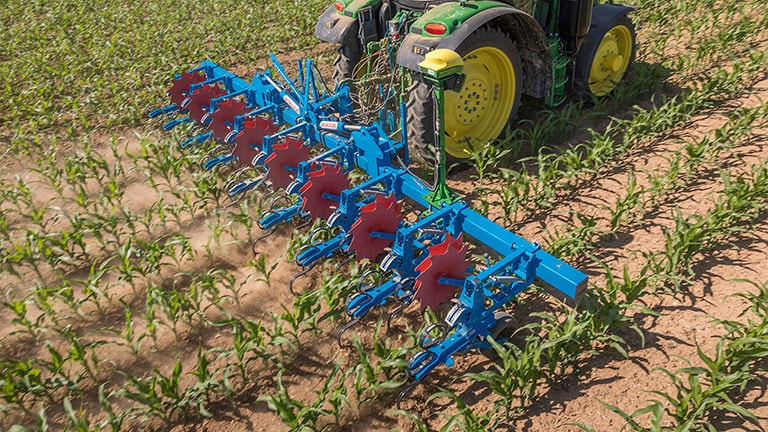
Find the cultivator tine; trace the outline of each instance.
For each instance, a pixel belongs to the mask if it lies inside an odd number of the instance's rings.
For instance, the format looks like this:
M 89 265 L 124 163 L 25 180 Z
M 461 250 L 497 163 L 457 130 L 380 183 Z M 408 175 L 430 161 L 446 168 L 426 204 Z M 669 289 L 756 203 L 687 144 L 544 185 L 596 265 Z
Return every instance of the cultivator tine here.
M 407 278 L 401 281 L 395 291 L 395 299 L 400 302 L 400 305 L 387 316 L 387 329 L 390 329 L 392 321 L 396 316 L 400 314 L 411 304 L 415 294 L 414 285 L 416 281 L 416 277 Z
M 361 319 L 359 318 L 353 318 L 342 326 L 337 333 L 337 343 L 339 347 L 348 347 L 353 346 L 350 344 L 343 344 L 342 339 L 343 335 L 350 329 L 360 323 Z
M 396 400 L 396 405 L 399 411 L 401 409 L 401 405 L 402 401 L 407 394 L 409 393 L 421 383 L 421 380 L 414 380 L 410 382 L 410 383 L 403 387 Z
M 335 266 L 334 271 L 336 272 L 340 272 L 341 268 L 347 264 L 348 264 L 354 260 L 354 255 L 349 255 L 341 261 Z
M 369 269 L 363 273 L 360 277 L 358 281 L 357 292 L 366 292 L 370 289 L 374 287 L 379 285 L 384 277 L 384 274 L 378 269 Z
M 294 240 L 296 235 L 302 230 L 307 227 L 312 225 L 314 220 L 307 218 L 294 229 L 291 233 L 291 240 Z
M 251 248 L 254 255 L 255 256 L 261 255 L 259 254 L 261 253 L 256 250 L 256 245 L 262 240 L 270 236 L 276 232 L 277 231 L 277 227 L 273 227 L 272 229 L 266 232 L 252 241 Z
M 364 316 L 370 311 L 371 307 L 367 307 L 361 300 L 371 300 L 374 298 L 368 293 L 378 287 L 385 275 L 378 269 L 370 269 L 363 273 L 358 282 L 357 293 L 346 300 L 345 309 L 350 319 L 337 333 L 337 341 L 339 346 L 343 346 L 341 339 L 344 333 L 355 325 L 359 323 Z
M 297 297 L 299 296 L 294 290 L 293 286 L 296 280 L 305 275 L 312 270 L 316 266 L 317 262 L 314 262 L 307 267 L 303 267 L 302 270 L 297 273 L 290 279 L 289 284 L 289 290 L 293 295 Z
M 403 302 L 394 310 L 389 314 L 388 313 L 386 325 L 387 325 L 387 330 L 389 330 L 392 326 L 392 321 L 399 315 L 404 312 L 404 310 L 412 303 L 408 302 Z

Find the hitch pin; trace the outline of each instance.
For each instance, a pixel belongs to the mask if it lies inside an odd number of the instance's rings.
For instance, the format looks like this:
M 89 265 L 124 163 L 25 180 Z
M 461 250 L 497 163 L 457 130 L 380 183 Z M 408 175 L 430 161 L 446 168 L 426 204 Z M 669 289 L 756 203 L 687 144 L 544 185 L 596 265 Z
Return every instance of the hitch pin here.
M 371 189 L 362 189 L 360 192 L 364 194 L 380 194 L 384 195 L 388 192 L 380 189 L 369 188 Z
M 522 281 L 522 279 L 516 276 L 492 276 L 489 278 L 492 282 L 501 283 L 513 283 Z
M 446 232 L 445 230 L 430 228 L 421 228 L 423 229 L 419 229 L 419 232 L 423 234 L 435 234 L 437 235 L 442 234 Z

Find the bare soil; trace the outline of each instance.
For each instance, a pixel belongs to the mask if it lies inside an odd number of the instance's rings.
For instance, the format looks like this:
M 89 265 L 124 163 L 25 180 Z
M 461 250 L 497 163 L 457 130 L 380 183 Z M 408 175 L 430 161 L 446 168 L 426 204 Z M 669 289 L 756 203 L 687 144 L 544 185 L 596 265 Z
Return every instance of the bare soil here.
M 538 399 L 508 426 L 509 430 L 550 431 L 580 431 L 573 423 L 587 424 L 598 431 L 619 431 L 625 422 L 601 403 L 619 406 L 629 414 L 656 397 L 651 391 L 672 391 L 671 381 L 657 368 L 672 370 L 698 363 L 697 344 L 705 352 L 712 352 L 723 329 L 712 320 L 742 320 L 746 303 L 734 294 L 755 289 L 739 279 L 749 279 L 761 283 L 768 280 L 768 221 L 762 221 L 711 254 L 698 258 L 695 282 L 676 295 L 661 295 L 646 304 L 661 316 L 635 316 L 644 333 L 644 344 L 635 336 L 629 358 L 609 354 L 585 359 L 582 368 L 550 388 L 541 389 Z M 571 211 L 607 218 L 603 205 L 611 205 L 626 189 L 628 173 L 634 172 L 643 187 L 649 173 L 667 169 L 668 158 L 663 157 L 683 147 L 683 138 L 699 137 L 722 126 L 728 113 L 738 106 L 751 107 L 768 101 L 768 78 L 752 88 L 752 93 L 703 114 L 633 152 L 616 171 L 603 176 L 571 200 L 555 202 L 547 214 L 530 220 L 522 217 L 510 225 L 521 236 L 534 241 L 573 223 Z M 625 266 L 636 273 L 642 252 L 658 250 L 663 244 L 663 232 L 670 227 L 673 213 L 678 209 L 685 214 L 706 213 L 722 184 L 717 169 L 757 163 L 768 158 L 768 129 L 762 128 L 747 142 L 723 158 L 720 165 L 712 165 L 683 191 L 668 198 L 629 230 L 603 240 L 599 254 L 617 273 Z M 258 245 L 270 264 L 277 263 L 269 284 L 251 278 L 253 269 L 246 263 L 252 258 L 248 245 L 223 243 L 183 265 L 184 269 L 229 268 L 244 282 L 232 314 L 267 320 L 270 312 L 280 313 L 282 305 L 291 306 L 296 298 L 287 290 L 290 279 L 300 270 L 283 256 L 294 227 L 285 227 Z M 138 359 L 132 352 L 107 345 L 97 353 L 108 361 L 100 365 L 99 376 L 118 380 L 118 369 L 141 376 L 154 366 L 168 372 L 174 364 L 167 359 L 178 358 L 189 368 L 195 365 L 198 347 L 210 348 L 228 344 L 232 337 L 223 330 L 183 325 L 174 331 L 163 326 L 154 341 L 145 341 L 149 348 Z M 233 402 L 214 402 L 214 419 L 187 419 L 173 426 L 172 431 L 276 431 L 289 429 L 258 397 L 276 392 L 275 368 L 257 368 Z M 335 361 L 341 359 L 346 367 L 354 366 L 350 350 L 336 345 L 337 325 L 325 327 L 319 336 L 304 336 L 301 349 L 287 365 L 282 379 L 293 399 L 312 401 Z M 452 368 L 439 371 L 412 394 L 408 406 L 423 416 L 431 427 L 440 428 L 440 410 L 455 410 L 450 403 L 440 400 L 424 409 L 423 401 L 439 386 L 451 389 L 477 412 L 484 412 L 492 406 L 490 390 L 461 377 L 466 371 L 479 372 L 493 363 L 479 354 L 471 353 L 460 357 Z M 410 421 L 389 412 L 395 408 L 394 396 L 367 404 L 343 419 L 345 431 L 414 430 Z M 766 376 L 739 398 L 760 418 L 761 428 L 724 415 L 718 431 L 754 431 L 768 429 L 768 397 L 765 393 Z M 122 204 L 136 212 L 144 212 L 158 196 L 155 189 L 142 182 L 138 174 L 128 174 Z M 85 338 L 89 329 L 111 325 L 119 329 L 125 324 L 119 309 L 108 311 L 86 311 L 85 318 L 72 317 L 68 322 L 76 325 Z M 183 222 L 193 248 L 201 250 L 208 244 L 211 229 L 203 215 L 191 215 Z M 471 169 L 454 175 L 449 182 L 455 190 L 468 194 L 476 187 Z M 586 259 L 577 265 L 590 275 L 592 283 L 599 289 L 604 283 L 603 269 Z M 6 348 L 22 352 L 29 340 L 7 336 L 14 327 L 9 324 L 0 329 Z M 142 286 L 125 286 L 115 295 L 130 303 L 142 304 Z M 310 291 L 318 286 L 322 273 L 317 269 L 298 281 L 295 288 Z M 53 192 L 42 187 L 34 194 L 39 203 L 52 205 Z M 532 294 L 530 310 L 546 310 L 547 300 Z M 23 286 L 23 278 L 4 276 L 6 286 Z M 35 181 L 25 166 L 15 166 L 13 172 Z M 136 150 L 132 137 L 123 140 L 126 152 Z M 106 137 L 94 137 L 93 145 L 105 147 Z M 10 323 L 11 316 L 4 308 L 0 313 L 3 323 Z M 365 339 L 371 330 L 361 327 L 354 329 Z M 53 414 L 52 422 L 61 421 L 64 413 Z M 26 347 L 44 354 L 45 346 Z M 418 321 L 412 312 L 403 319 Z M 160 283 L 173 283 L 173 275 Z

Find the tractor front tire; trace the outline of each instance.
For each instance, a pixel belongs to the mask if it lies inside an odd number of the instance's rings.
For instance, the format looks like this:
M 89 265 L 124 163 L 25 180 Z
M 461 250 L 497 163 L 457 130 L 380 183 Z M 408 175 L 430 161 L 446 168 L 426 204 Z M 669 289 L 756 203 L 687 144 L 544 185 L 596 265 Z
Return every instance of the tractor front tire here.
M 634 57 L 636 39 L 634 26 L 631 20 L 624 14 L 612 20 L 608 19 L 593 19 L 594 24 L 585 38 L 575 60 L 575 77 L 573 86 L 575 93 L 583 95 L 592 95 L 598 97 L 606 96 L 614 90 L 619 81 L 623 80 Z
M 491 25 L 487 25 L 475 31 L 457 47 L 456 51 L 464 60 L 464 73 L 466 77 L 464 84 L 459 92 L 447 91 L 445 95 L 444 123 L 446 155 L 458 159 L 469 159 L 476 147 L 485 145 L 502 135 L 515 116 L 520 103 L 522 87 L 522 72 L 520 56 L 513 41 L 505 32 Z M 437 162 L 435 135 L 435 114 L 431 83 L 416 75 L 408 92 L 407 117 L 409 145 L 413 152 L 430 166 L 435 166 Z

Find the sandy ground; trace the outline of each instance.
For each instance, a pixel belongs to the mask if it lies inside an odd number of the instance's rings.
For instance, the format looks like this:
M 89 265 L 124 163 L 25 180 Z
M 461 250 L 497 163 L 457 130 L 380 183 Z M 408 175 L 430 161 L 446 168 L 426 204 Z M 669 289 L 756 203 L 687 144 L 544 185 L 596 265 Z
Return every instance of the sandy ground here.
M 634 317 L 644 332 L 645 344 L 628 333 L 633 346 L 628 358 L 608 354 L 586 358 L 581 369 L 552 386 L 541 388 L 536 401 L 507 425 L 509 430 L 550 431 L 580 430 L 572 423 L 583 423 L 599 431 L 619 431 L 625 422 L 601 403 L 615 405 L 630 413 L 658 397 L 650 391 L 672 391 L 672 383 L 658 368 L 673 370 L 697 363 L 697 343 L 704 352 L 711 353 L 723 329 L 712 320 L 738 320 L 747 303 L 733 294 L 754 290 L 753 286 L 735 279 L 749 279 L 761 283 L 768 280 L 768 223 L 762 221 L 721 249 L 697 259 L 694 282 L 675 295 L 661 295 L 646 301 L 659 317 L 639 314 Z M 647 177 L 642 174 L 667 169 L 668 155 L 684 146 L 684 138 L 698 137 L 722 127 L 734 106 L 753 107 L 768 99 L 768 80 L 753 86 L 753 92 L 696 117 L 675 130 L 634 150 L 617 169 L 578 191 L 577 199 L 554 202 L 547 214 L 509 224 L 519 234 L 534 241 L 573 222 L 569 216 L 573 210 L 599 217 L 608 216 L 602 205 L 610 205 L 625 191 L 629 172 L 637 173 L 641 186 Z M 599 255 L 616 273 L 626 266 L 636 273 L 641 252 L 658 250 L 663 243 L 663 230 L 670 227 L 672 213 L 678 209 L 685 214 L 706 213 L 722 184 L 717 169 L 751 165 L 768 157 L 768 129 L 761 128 L 747 141 L 706 170 L 693 182 L 660 203 L 627 230 L 600 241 Z M 267 321 L 270 312 L 280 313 L 282 305 L 291 305 L 295 298 L 286 287 L 298 268 L 282 257 L 293 228 L 287 226 L 258 244 L 259 250 L 266 254 L 269 264 L 277 263 L 269 284 L 248 277 L 253 272 L 248 244 L 223 244 L 181 266 L 188 271 L 210 268 L 229 268 L 243 283 L 233 314 Z M 211 348 L 231 343 L 231 332 L 213 327 L 180 326 L 176 331 L 163 327 L 150 347 L 139 358 L 126 349 L 107 344 L 96 352 L 105 360 L 98 373 L 107 381 L 120 379 L 119 370 L 140 375 L 154 367 L 173 368 L 168 358 L 180 358 L 185 365 L 195 365 L 198 347 Z M 214 403 L 215 418 L 185 420 L 172 427 L 174 431 L 288 430 L 258 397 L 275 392 L 276 368 L 256 367 L 233 401 Z M 337 323 L 323 326 L 321 334 L 303 337 L 300 351 L 286 364 L 282 379 L 293 399 L 310 401 L 337 359 L 346 367 L 354 367 L 353 352 L 336 344 Z M 477 413 L 491 409 L 493 398 L 487 388 L 459 377 L 466 372 L 478 372 L 493 365 L 487 358 L 473 353 L 461 356 L 450 370 L 441 370 L 415 391 L 409 404 L 431 427 L 439 428 L 442 420 L 438 411 L 454 409 L 442 399 L 424 408 L 423 403 L 437 385 L 452 389 Z M 397 428 L 413 430 L 411 422 L 390 412 L 395 408 L 394 397 L 385 397 L 344 415 L 342 430 L 381 431 Z M 759 416 L 762 428 L 728 416 L 719 419 L 718 431 L 757 431 L 768 427 L 768 405 L 764 376 L 740 396 L 743 404 Z M 144 183 L 139 172 L 125 175 L 123 204 L 135 212 L 145 212 L 158 197 L 156 189 Z M 121 307 L 103 311 L 86 311 L 86 320 L 64 319 L 82 334 L 110 325 L 119 328 L 125 324 Z M 204 214 L 195 214 L 182 221 L 193 248 L 204 249 L 211 229 Z M 12 326 L 0 330 L 7 353 L 33 352 L 43 356 L 48 348 L 23 337 L 9 336 Z M 141 286 L 121 285 L 114 274 L 113 294 L 138 307 L 145 301 Z M 467 170 L 450 178 L 452 188 L 470 195 L 476 184 Z M 602 269 L 587 259 L 577 264 L 589 275 L 597 290 L 605 283 Z M 297 289 L 316 290 L 323 276 L 317 269 L 297 282 Z M 167 287 L 185 283 L 177 275 L 160 273 L 159 285 Z M 33 196 L 39 204 L 49 203 L 55 192 L 41 186 Z M 134 137 L 121 141 L 126 152 L 137 151 Z M 533 296 L 531 310 L 546 309 L 546 302 Z M 94 137 L 94 145 L 105 151 L 108 137 Z M 8 277 L 7 286 L 23 286 L 23 278 Z M 365 340 L 372 332 L 364 326 L 354 330 Z M 11 323 L 11 315 L 5 308 L 0 314 L 3 322 Z M 61 421 L 63 414 L 52 409 L 52 421 Z M 11 171 L 21 172 L 28 167 L 14 166 Z M 54 334 L 53 345 L 64 343 Z M 403 319 L 417 321 L 413 312 Z M 95 395 L 96 387 L 85 389 Z M 35 182 L 34 173 L 27 180 Z

